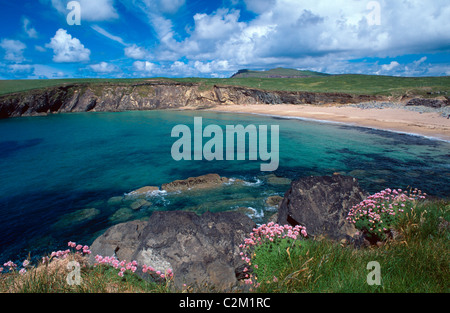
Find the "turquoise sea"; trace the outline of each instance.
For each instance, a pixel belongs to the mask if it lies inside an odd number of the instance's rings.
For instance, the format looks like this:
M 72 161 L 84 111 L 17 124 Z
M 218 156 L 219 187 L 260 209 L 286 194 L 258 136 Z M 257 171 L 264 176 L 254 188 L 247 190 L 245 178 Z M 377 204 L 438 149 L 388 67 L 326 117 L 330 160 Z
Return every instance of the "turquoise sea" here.
M 283 195 L 289 188 L 289 180 L 310 175 L 329 175 L 339 172 L 356 177 L 367 191 L 374 192 L 387 188 L 401 188 L 416 187 L 433 196 L 450 196 L 450 143 L 416 136 L 336 124 L 264 116 L 196 111 L 144 111 L 140 112 L 59 114 L 50 116 L 13 118 L 0 121 L 0 264 L 10 260 L 23 260 L 29 253 L 35 257 L 61 249 L 65 249 L 69 240 L 89 245 L 100 234 L 112 225 L 130 220 L 149 217 L 155 210 L 190 210 L 200 213 L 207 211 L 243 210 L 260 224 L 277 211 L 265 202 L 270 195 Z M 177 139 L 171 137 L 171 129 L 178 124 L 188 125 L 192 130 L 195 115 L 203 117 L 203 127 L 212 123 L 224 128 L 228 125 L 279 125 L 279 168 L 273 173 L 259 171 L 262 160 L 226 161 L 173 161 L 170 148 Z M 176 180 L 215 172 L 224 177 L 244 180 L 243 184 L 231 184 L 209 191 L 190 191 L 182 193 L 169 193 L 157 192 L 147 197 L 148 204 L 137 210 L 131 209 L 132 201 L 119 198 L 132 191 L 144 186 L 156 186 Z

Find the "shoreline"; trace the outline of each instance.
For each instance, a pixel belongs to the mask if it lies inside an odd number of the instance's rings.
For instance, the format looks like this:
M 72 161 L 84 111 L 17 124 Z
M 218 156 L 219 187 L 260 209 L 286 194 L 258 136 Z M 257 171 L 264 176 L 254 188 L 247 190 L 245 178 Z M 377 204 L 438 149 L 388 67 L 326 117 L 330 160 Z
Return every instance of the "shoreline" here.
M 204 110 L 209 111 L 229 113 L 250 114 L 263 115 L 284 118 L 299 119 L 317 122 L 323 122 L 388 131 L 427 138 L 441 141 L 450 142 L 450 119 L 444 117 L 438 112 L 419 112 L 397 107 L 393 108 L 360 108 L 353 106 L 338 106 L 334 105 L 328 106 L 282 104 L 277 105 L 255 104 L 253 105 L 223 105 L 205 109 Z

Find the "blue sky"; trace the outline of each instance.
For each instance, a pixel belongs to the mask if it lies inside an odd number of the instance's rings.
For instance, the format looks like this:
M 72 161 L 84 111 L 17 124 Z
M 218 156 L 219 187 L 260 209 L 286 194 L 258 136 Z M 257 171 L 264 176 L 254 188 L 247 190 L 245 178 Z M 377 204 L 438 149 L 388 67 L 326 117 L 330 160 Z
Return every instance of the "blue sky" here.
M 66 0 L 0 0 L 0 79 L 32 79 L 86 77 L 228 77 L 241 68 L 261 70 L 277 67 L 286 67 L 338 74 L 351 73 L 404 76 L 437 76 L 450 75 L 450 0 L 378 0 L 216 0 L 212 1 L 192 0 L 83 0 L 75 1 L 80 7 L 80 25 L 69 23 L 68 16 L 75 13 Z

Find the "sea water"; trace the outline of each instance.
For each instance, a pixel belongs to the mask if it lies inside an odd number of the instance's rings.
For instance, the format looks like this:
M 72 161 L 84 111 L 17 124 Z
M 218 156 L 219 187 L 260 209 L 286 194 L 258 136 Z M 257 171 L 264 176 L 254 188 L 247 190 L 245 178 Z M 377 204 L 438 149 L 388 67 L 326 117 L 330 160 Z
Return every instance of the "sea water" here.
M 208 211 L 240 210 L 260 224 L 268 220 L 278 209 L 266 203 L 268 197 L 276 195 L 282 196 L 289 189 L 291 180 L 310 175 L 331 175 L 336 172 L 358 178 L 361 186 L 369 192 L 375 192 L 387 188 L 418 188 L 433 196 L 450 196 L 450 143 L 416 136 L 343 125 L 266 116 L 198 111 L 135 111 L 111 113 L 74 113 L 35 117 L 25 117 L 0 120 L 0 264 L 10 260 L 22 260 L 29 254 L 38 257 L 59 249 L 65 249 L 69 240 L 88 245 L 111 225 L 136 219 L 146 219 L 156 210 L 186 210 L 201 214 Z M 171 130 L 179 123 L 193 128 L 194 117 L 203 117 L 203 125 L 279 125 L 279 167 L 274 173 L 260 171 L 260 161 L 240 161 L 174 160 L 171 155 L 171 148 L 176 139 L 171 137 Z M 136 211 L 131 208 L 132 200 L 124 195 L 143 186 L 158 186 L 175 180 L 202 175 L 214 172 L 232 181 L 212 190 L 194 190 L 183 192 L 153 192 L 146 197 L 147 204 Z

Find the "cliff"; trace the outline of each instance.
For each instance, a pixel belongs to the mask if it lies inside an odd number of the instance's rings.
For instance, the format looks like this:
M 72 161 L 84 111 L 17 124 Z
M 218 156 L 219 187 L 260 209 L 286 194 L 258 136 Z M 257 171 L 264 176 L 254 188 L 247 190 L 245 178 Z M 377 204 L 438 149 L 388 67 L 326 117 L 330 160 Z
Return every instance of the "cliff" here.
M 136 83 L 88 83 L 68 84 L 0 96 L 0 118 L 37 115 L 41 114 L 65 112 L 112 111 L 166 109 L 186 107 L 206 107 L 231 104 L 314 104 L 337 103 L 342 104 L 384 100 L 381 96 L 356 95 L 340 93 L 317 93 L 307 92 L 269 91 L 251 88 L 235 86 L 213 86 L 206 88 L 200 84 L 192 83 L 180 83 L 172 81 L 148 81 Z

